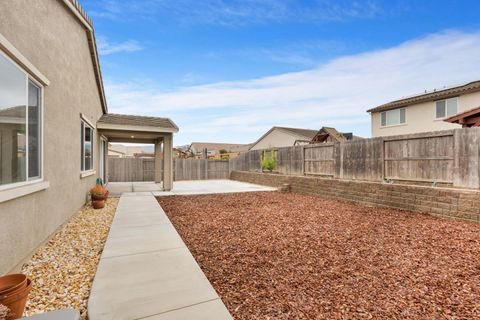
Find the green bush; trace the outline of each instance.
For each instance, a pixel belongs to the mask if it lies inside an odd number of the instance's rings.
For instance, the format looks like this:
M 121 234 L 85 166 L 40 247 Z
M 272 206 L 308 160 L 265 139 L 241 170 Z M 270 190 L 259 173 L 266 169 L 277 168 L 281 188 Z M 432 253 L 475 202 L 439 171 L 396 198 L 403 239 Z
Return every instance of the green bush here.
M 263 156 L 263 158 L 261 162 L 262 170 L 266 170 L 272 172 L 275 168 L 276 167 L 275 152 L 273 151 L 270 152 L 270 156 L 268 156 L 267 151 L 264 151 Z

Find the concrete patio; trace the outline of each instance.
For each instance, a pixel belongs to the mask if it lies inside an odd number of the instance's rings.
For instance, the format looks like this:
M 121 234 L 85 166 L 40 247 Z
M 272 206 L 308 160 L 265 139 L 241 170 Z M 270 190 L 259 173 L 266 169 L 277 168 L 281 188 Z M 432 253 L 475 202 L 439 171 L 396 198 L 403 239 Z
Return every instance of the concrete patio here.
M 193 181 L 177 181 L 173 182 L 173 187 L 171 191 L 162 191 L 162 185 L 152 182 L 110 182 L 107 186 L 112 196 L 120 196 L 124 194 L 134 195 L 149 194 L 156 196 L 179 195 L 207 194 L 220 193 L 250 192 L 267 191 L 272 191 L 277 190 L 274 188 L 263 186 L 242 182 L 230 180 L 197 180 Z

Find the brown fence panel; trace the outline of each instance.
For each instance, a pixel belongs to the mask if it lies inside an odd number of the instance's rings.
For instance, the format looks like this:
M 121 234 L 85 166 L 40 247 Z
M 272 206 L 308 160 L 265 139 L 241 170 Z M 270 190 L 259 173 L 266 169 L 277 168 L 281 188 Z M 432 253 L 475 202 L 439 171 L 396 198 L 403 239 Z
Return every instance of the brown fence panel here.
M 334 176 L 335 172 L 335 150 L 334 143 L 323 143 L 325 144 L 308 145 L 304 146 L 304 171 L 305 175 Z
M 206 170 L 205 165 L 206 167 L 205 159 L 174 159 L 174 181 L 189 180 L 202 180 L 206 179 Z
M 344 142 L 340 143 L 336 151 L 336 167 L 337 171 L 335 176 L 341 179 L 374 181 L 378 181 L 382 179 L 383 173 L 383 143 L 381 138 L 374 138 L 372 139 L 364 139 Z
M 458 187 L 473 188 L 478 189 L 480 185 L 480 127 L 475 128 L 461 129 L 454 130 L 454 164 L 453 185 Z
M 208 160 L 208 166 L 207 179 L 228 179 L 229 177 L 229 161 L 227 160 Z
M 284 147 L 276 149 L 276 171 L 282 174 L 291 175 L 303 175 L 303 157 L 302 150 L 303 150 L 301 146 L 294 146 L 292 147 Z
M 453 132 L 446 132 L 428 136 L 405 136 L 397 138 L 386 138 L 384 142 L 385 179 L 426 182 L 430 182 L 453 183 L 454 149 L 454 139 Z
M 150 181 L 154 181 L 155 178 L 154 173 L 154 158 L 108 158 L 107 166 L 108 182 L 129 182 Z
M 153 158 L 144 158 L 143 161 L 143 181 L 154 181 L 155 179 L 155 159 Z M 160 167 L 163 168 L 163 165 Z

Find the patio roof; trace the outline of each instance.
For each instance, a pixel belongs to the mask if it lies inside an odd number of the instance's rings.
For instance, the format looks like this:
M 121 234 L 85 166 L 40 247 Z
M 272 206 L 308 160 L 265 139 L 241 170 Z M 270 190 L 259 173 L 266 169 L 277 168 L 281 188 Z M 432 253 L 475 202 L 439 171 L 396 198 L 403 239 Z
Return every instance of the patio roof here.
M 171 119 L 167 118 L 143 116 L 116 114 L 109 113 L 103 115 L 97 122 L 97 129 L 103 134 L 108 137 L 110 142 L 128 142 L 151 143 L 156 139 L 179 131 L 178 127 Z
M 466 111 L 450 117 L 444 120 L 444 121 L 452 123 L 456 123 L 461 125 L 464 127 L 480 126 L 480 107 L 476 107 L 478 108 L 471 109 Z

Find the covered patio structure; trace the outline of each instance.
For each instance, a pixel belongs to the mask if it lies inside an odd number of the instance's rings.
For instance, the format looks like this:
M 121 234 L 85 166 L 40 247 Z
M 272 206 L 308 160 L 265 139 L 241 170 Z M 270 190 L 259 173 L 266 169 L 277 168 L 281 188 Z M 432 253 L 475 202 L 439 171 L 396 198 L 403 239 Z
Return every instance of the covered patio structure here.
M 101 137 L 101 157 L 100 161 L 102 174 L 105 181 L 108 181 L 106 173 L 108 171 L 106 158 L 108 142 L 129 143 L 145 143 L 154 145 L 155 169 L 155 183 L 159 184 L 163 182 L 162 190 L 169 191 L 173 188 L 173 134 L 179 130 L 175 123 L 168 118 L 130 115 L 116 114 L 109 113 L 103 115 L 97 122 L 97 129 Z

